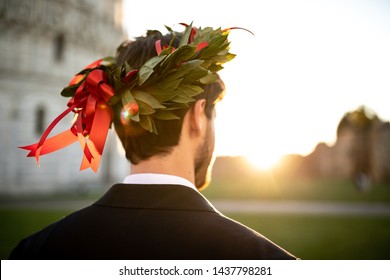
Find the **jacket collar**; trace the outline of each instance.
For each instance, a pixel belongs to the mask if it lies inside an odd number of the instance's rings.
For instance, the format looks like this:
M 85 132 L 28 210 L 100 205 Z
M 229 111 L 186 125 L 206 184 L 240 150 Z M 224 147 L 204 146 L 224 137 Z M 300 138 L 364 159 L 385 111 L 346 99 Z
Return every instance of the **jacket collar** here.
M 135 184 L 150 185 L 154 184 L 159 185 L 180 185 L 188 187 L 197 190 L 194 184 L 186 179 L 184 178 L 173 175 L 166 174 L 148 173 L 136 173 L 138 174 L 133 174 L 129 175 L 124 179 L 123 183 L 126 184 Z
M 218 212 L 210 202 L 201 194 L 197 191 L 181 185 L 164 185 L 144 184 L 140 185 L 134 184 L 116 184 L 100 199 L 94 203 L 95 206 L 116 207 L 124 208 L 145 209 L 176 210 L 199 211 Z

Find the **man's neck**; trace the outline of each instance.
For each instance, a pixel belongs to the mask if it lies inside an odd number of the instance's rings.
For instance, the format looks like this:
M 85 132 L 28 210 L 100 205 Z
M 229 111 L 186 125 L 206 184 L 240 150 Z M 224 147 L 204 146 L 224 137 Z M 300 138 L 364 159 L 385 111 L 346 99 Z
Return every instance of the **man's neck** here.
M 187 160 L 185 156 L 176 151 L 174 151 L 167 155 L 162 155 L 154 156 L 137 164 L 132 164 L 130 173 L 132 174 L 151 173 L 172 175 L 182 177 L 195 184 L 195 177 L 193 164 Z

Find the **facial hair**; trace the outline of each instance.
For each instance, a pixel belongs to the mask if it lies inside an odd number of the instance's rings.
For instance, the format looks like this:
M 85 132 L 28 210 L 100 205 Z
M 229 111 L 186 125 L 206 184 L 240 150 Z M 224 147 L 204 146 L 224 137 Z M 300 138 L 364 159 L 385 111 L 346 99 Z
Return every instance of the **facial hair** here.
M 197 155 L 195 159 L 195 185 L 199 191 L 200 190 L 205 189 L 209 184 L 211 180 L 212 167 L 215 159 L 213 154 L 214 150 L 215 141 L 213 131 L 209 122 L 208 123 L 206 132 L 202 142 L 198 147 L 197 151 Z

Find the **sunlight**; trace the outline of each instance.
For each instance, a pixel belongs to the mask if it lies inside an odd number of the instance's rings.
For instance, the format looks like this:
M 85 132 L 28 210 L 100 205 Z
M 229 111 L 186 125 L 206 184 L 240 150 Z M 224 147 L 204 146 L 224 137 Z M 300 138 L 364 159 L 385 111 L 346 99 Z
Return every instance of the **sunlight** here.
M 275 154 L 267 153 L 269 154 L 263 153 L 265 154 L 254 154 L 246 155 L 245 157 L 252 167 L 259 170 L 266 171 L 270 170 L 278 164 L 280 160 L 280 156 L 278 156 Z
M 226 85 L 226 96 L 218 110 L 216 155 L 237 155 L 246 156 L 253 165 L 261 169 L 268 169 L 276 164 L 281 156 L 287 154 L 297 154 L 306 155 L 312 151 L 319 142 L 334 143 L 338 124 L 344 114 L 364 104 L 375 111 L 381 119 L 390 120 L 390 111 L 388 110 L 390 85 L 388 82 L 390 58 L 390 36 L 389 5 L 373 4 L 369 1 L 328 1 L 324 0 L 310 1 L 256 1 L 242 0 L 240 5 L 225 5 L 225 0 L 212 1 L 200 0 L 190 9 L 184 10 L 179 14 L 167 14 L 158 9 L 151 10 L 147 20 L 140 14 L 132 12 L 146 9 L 150 2 L 125 1 L 125 26 L 131 36 L 138 36 L 144 33 L 146 29 L 156 29 L 163 30 L 163 23 L 177 29 L 179 22 L 194 20 L 194 25 L 219 27 L 239 26 L 251 30 L 255 35 L 237 30 L 230 32 L 231 51 L 238 55 L 233 61 L 226 64 L 220 74 Z M 223 10 L 224 17 L 215 17 L 214 11 L 218 10 L 223 6 L 227 9 Z M 170 0 L 170 6 L 181 6 L 182 2 L 178 0 Z

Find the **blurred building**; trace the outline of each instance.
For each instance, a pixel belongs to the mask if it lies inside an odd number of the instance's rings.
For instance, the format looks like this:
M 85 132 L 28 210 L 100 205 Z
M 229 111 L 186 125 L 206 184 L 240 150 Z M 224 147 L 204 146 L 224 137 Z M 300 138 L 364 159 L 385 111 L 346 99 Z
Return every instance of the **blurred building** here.
M 341 120 L 337 129 L 337 140 L 333 146 L 329 146 L 323 143 L 319 144 L 313 152 L 302 161 L 303 170 L 308 174 L 313 176 L 334 177 L 349 178 L 355 181 L 358 186 L 363 185 L 367 185 L 371 182 L 375 182 L 379 183 L 386 182 L 390 182 L 390 123 L 382 121 L 372 112 L 363 107 L 354 111 L 346 113 Z
M 42 133 L 54 118 L 64 111 L 68 100 L 60 96 L 61 91 L 74 75 L 90 63 L 100 58 L 115 54 L 116 48 L 126 37 L 122 27 L 122 0 L 0 0 L 0 129 L 1 133 L 0 150 L 0 193 L 23 193 L 70 190 L 120 180 L 127 173 L 128 165 L 121 152 L 116 139 L 111 130 L 101 165 L 97 174 L 89 170 L 79 172 L 82 155 L 81 147 L 76 143 L 61 151 L 41 157 L 41 167 L 37 167 L 34 158 L 26 158 L 27 152 L 16 147 L 36 143 L 39 139 Z M 71 115 L 60 123 L 52 135 L 70 128 Z

